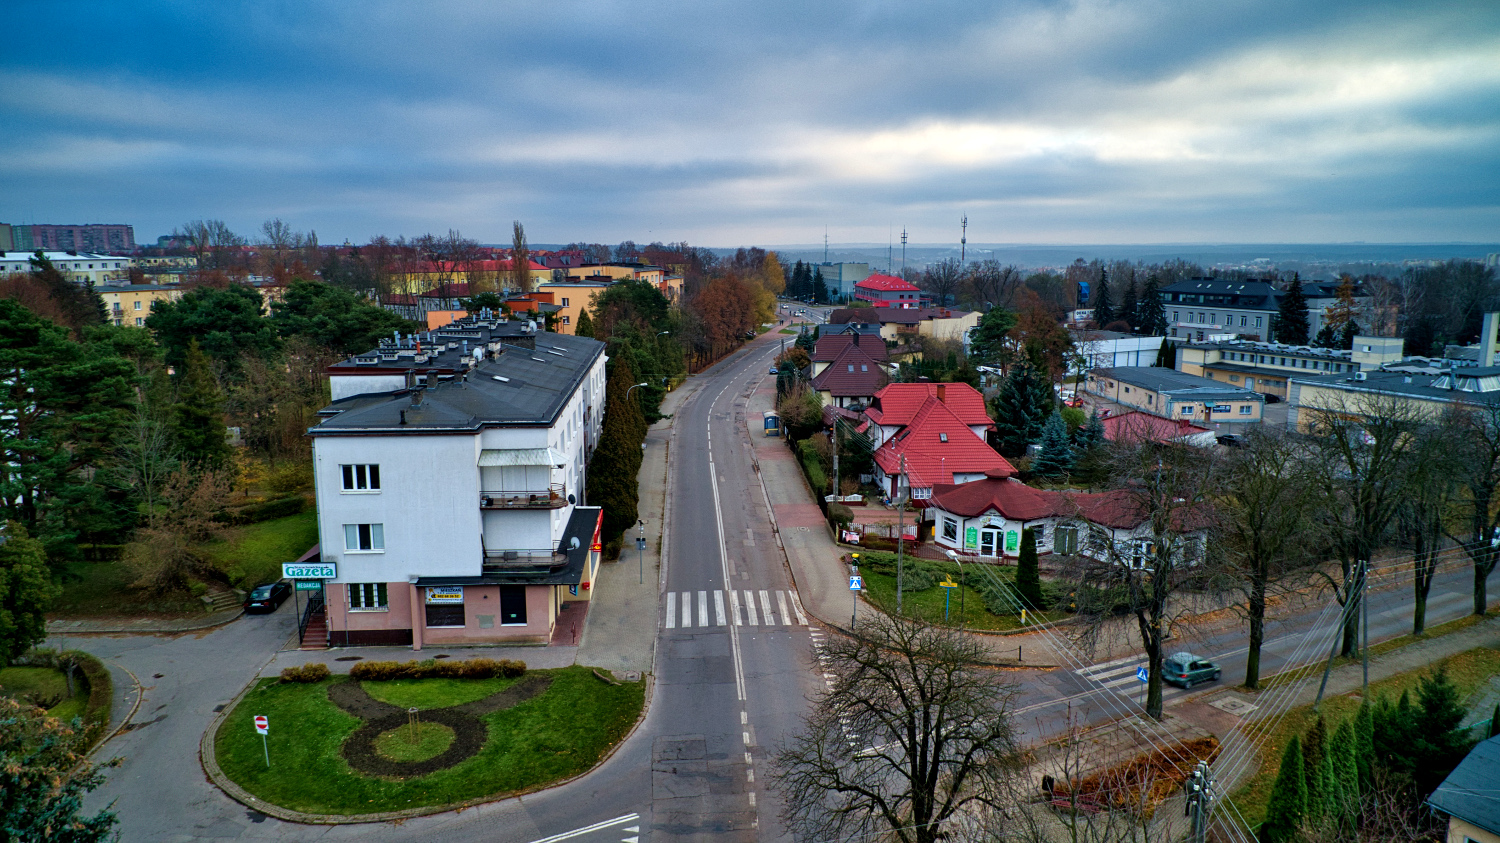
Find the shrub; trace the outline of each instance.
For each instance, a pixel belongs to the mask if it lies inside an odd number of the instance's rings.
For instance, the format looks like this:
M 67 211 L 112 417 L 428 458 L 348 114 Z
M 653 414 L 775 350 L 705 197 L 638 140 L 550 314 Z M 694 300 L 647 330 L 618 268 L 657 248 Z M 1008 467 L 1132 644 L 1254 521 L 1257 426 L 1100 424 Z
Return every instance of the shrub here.
M 798 451 L 801 463 L 808 480 L 814 491 L 816 497 L 821 501 L 823 496 L 827 493 L 829 482 L 822 464 L 822 460 L 815 443 L 813 439 L 805 439 L 798 443 Z
M 841 527 L 845 527 L 852 522 L 853 514 L 851 508 L 841 503 L 828 503 L 827 510 L 829 519 L 833 522 Z
M 313 490 L 313 467 L 311 461 L 288 461 L 276 465 L 267 475 L 266 486 L 273 494 L 284 496 Z
M 299 667 L 288 667 L 281 670 L 280 678 L 282 682 L 297 683 L 316 683 L 326 679 L 332 674 L 325 663 L 310 663 Z
M 386 661 L 363 661 L 353 666 L 350 672 L 351 679 L 358 681 L 387 681 L 399 679 L 451 678 L 456 679 L 481 679 L 498 677 L 517 678 L 526 674 L 527 666 L 523 661 L 503 659 L 499 660 L 478 657 L 460 661 L 439 661 L 432 659 L 402 662 Z

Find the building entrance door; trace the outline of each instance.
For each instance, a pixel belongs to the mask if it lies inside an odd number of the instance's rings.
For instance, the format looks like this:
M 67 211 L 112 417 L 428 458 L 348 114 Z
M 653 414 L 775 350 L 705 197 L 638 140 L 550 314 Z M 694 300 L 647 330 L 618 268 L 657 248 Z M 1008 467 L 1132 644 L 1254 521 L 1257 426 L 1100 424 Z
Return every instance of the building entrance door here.
M 980 532 L 980 547 L 979 552 L 981 556 L 985 556 L 994 557 L 999 555 L 1001 536 L 1001 531 L 990 529 L 982 529 Z

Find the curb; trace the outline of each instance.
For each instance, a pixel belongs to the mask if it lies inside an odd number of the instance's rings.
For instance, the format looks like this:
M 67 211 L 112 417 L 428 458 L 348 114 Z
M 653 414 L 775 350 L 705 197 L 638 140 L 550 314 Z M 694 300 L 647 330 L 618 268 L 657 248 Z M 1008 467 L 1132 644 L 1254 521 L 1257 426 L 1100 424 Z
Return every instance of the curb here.
M 190 626 L 174 627 L 141 627 L 89 629 L 53 627 L 54 621 L 49 621 L 47 625 L 47 634 L 64 636 L 75 635 L 118 634 L 174 634 L 198 631 L 220 627 L 240 618 L 245 613 L 239 609 L 233 616 L 217 620 L 210 619 Z
M 211 782 L 229 797 L 256 812 L 287 822 L 308 825 L 352 825 L 390 822 L 451 812 L 460 812 L 469 808 L 516 798 L 562 786 L 578 780 L 592 773 L 609 760 L 637 732 L 647 716 L 654 693 L 655 674 L 642 674 L 645 690 L 642 708 L 636 720 L 623 736 L 589 768 L 571 777 L 531 788 L 469 799 L 460 802 L 394 811 L 354 815 L 305 813 L 264 801 L 251 794 L 229 778 L 217 764 L 214 740 L 220 727 L 247 694 L 263 677 L 256 676 L 217 714 L 200 740 L 199 754 L 200 763 Z
M 127 668 L 111 662 L 111 665 L 126 673 L 130 678 L 135 690 L 135 699 L 129 711 L 115 728 L 97 742 L 89 751 L 88 755 L 92 756 L 99 751 L 111 740 L 123 731 L 137 713 L 143 700 L 144 688 L 134 673 Z

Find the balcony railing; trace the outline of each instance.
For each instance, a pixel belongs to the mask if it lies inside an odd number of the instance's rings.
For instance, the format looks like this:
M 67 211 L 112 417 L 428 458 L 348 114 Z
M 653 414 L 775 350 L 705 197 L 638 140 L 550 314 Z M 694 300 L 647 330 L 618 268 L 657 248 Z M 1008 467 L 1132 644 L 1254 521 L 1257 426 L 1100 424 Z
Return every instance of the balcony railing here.
M 545 574 L 554 569 L 566 566 L 568 559 L 566 553 L 559 549 L 547 548 L 495 549 L 485 548 L 482 566 L 483 573 L 526 573 Z
M 519 490 L 489 490 L 479 492 L 481 509 L 554 509 L 568 505 L 564 484 L 552 484 L 546 488 Z

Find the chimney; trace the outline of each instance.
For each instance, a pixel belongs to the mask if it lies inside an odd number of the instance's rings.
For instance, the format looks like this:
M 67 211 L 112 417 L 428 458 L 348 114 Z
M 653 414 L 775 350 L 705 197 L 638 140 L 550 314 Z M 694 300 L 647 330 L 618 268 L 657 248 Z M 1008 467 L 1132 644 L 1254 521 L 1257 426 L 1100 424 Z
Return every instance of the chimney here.
M 941 383 L 936 385 L 936 398 L 942 403 L 946 403 L 946 385 Z
M 1479 367 L 1490 367 L 1495 365 L 1494 358 L 1497 342 L 1497 329 L 1500 329 L 1500 313 L 1488 312 L 1483 315 L 1482 332 L 1480 340 Z
M 852 343 L 855 347 L 859 345 L 859 339 L 860 335 L 857 330 L 853 332 L 852 339 Z

